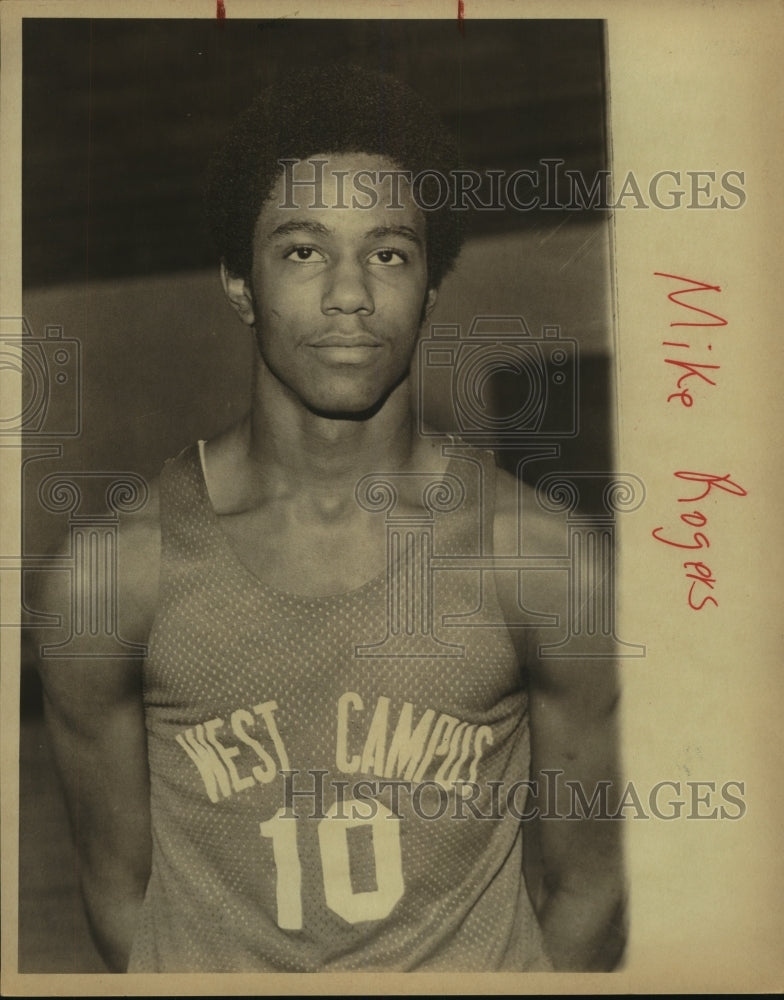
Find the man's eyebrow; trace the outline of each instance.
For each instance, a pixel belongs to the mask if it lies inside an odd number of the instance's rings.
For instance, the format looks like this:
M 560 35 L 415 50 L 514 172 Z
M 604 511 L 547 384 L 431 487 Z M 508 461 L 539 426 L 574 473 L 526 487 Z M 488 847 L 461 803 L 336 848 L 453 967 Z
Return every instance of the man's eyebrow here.
M 326 226 L 316 221 L 304 220 L 289 220 L 280 224 L 267 235 L 266 240 L 270 241 L 277 238 L 303 232 L 316 236 L 329 237 L 333 232 Z M 420 248 L 422 247 L 422 240 L 413 228 L 405 225 L 377 226 L 365 233 L 363 238 L 373 240 L 396 236 L 405 239 Z
M 271 240 L 277 237 L 289 235 L 298 232 L 306 232 L 318 236 L 329 236 L 330 230 L 322 224 L 314 221 L 304 220 L 290 220 L 279 225 L 267 236 L 267 240 Z
M 368 231 L 365 235 L 365 239 L 382 239 L 389 236 L 397 236 L 408 240 L 420 248 L 422 247 L 422 240 L 413 228 L 403 225 L 393 225 L 389 226 L 380 226 Z

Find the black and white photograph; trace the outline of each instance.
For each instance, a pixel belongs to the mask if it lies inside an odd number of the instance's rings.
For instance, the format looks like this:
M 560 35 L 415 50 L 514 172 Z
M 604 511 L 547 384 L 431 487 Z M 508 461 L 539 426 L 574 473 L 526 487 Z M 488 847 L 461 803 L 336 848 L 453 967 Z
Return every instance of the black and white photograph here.
M 49 3 L 32 15 L 12 0 L 3 4 L 4 229 L 0 438 L 6 478 L 2 553 L 4 965 L 8 995 L 152 991 L 159 973 L 177 974 L 178 992 L 296 993 L 314 972 L 326 992 L 425 992 L 714 991 L 729 988 L 752 955 L 761 987 L 781 981 L 773 910 L 783 874 L 771 833 L 779 807 L 764 791 L 772 762 L 751 751 L 776 710 L 776 635 L 765 599 L 777 571 L 749 571 L 770 544 L 757 530 L 774 508 L 757 449 L 780 406 L 771 375 L 756 377 L 744 330 L 773 312 L 760 263 L 781 198 L 764 204 L 774 141 L 747 117 L 747 98 L 772 81 L 774 42 L 759 42 L 764 10 L 781 27 L 781 10 L 764 3 L 744 27 L 730 2 L 712 27 L 694 4 L 647 32 L 641 5 L 520 4 L 328 6 L 236 3 L 134 5 Z M 702 34 L 728 58 L 727 104 L 698 73 Z

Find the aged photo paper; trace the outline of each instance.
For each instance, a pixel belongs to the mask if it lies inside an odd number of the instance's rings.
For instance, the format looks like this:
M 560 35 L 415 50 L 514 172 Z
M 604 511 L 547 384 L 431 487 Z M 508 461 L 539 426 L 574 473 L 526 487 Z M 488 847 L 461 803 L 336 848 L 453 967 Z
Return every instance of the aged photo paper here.
M 780 2 L 589 0 L 450 0 L 319 3 L 314 0 L 128 0 L 0 0 L 0 621 L 2 756 L 2 993 L 6 996 L 500 994 L 779 992 L 784 984 L 781 901 L 784 891 L 777 770 L 784 748 L 781 726 L 781 532 L 776 500 L 782 479 L 775 443 L 784 417 L 777 238 L 784 224 L 781 184 L 784 8 Z M 73 834 L 43 723 L 38 637 L 47 634 L 54 658 L 78 655 L 77 633 L 99 635 L 111 657 L 132 647 L 116 629 L 115 592 L 94 618 L 74 604 L 70 623 L 40 604 L 41 582 L 49 573 L 114 577 L 118 517 L 142 508 L 165 460 L 236 422 L 246 410 L 254 340 L 227 305 L 202 213 L 205 170 L 234 117 L 278 74 L 310 58 L 396 74 L 430 101 L 457 137 L 467 172 L 462 191 L 471 210 L 467 240 L 424 328 L 414 364 L 419 426 L 458 432 L 477 447 L 495 447 L 499 465 L 531 487 L 531 501 L 560 518 L 564 548 L 550 553 L 556 570 L 575 574 L 579 551 L 598 559 L 593 600 L 571 591 L 570 613 L 553 643 L 585 657 L 618 656 L 622 813 L 624 864 L 628 889 L 626 951 L 613 972 L 346 971 L 319 973 L 109 973 L 93 943 L 79 889 Z M 470 362 L 472 338 L 492 344 L 497 363 Z M 481 749 L 476 727 L 463 725 L 462 762 Z M 89 535 L 99 552 L 76 564 L 74 554 Z M 431 639 L 447 650 L 452 634 L 446 626 Z M 56 554 L 62 537 L 71 539 L 71 555 Z M 435 570 L 452 568 L 436 547 Z M 389 501 L 387 538 L 397 537 Z M 200 751 L 180 742 L 196 765 Z

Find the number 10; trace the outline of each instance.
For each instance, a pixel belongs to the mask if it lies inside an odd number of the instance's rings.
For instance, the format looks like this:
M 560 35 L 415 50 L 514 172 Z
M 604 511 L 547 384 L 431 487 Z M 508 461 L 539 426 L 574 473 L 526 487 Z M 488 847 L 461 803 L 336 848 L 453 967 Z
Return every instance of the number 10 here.
M 375 802 L 376 812 L 372 818 L 351 818 L 336 815 L 339 807 L 352 804 L 355 800 L 350 799 L 331 805 L 317 826 L 324 888 L 327 906 L 349 923 L 382 919 L 388 915 L 403 895 L 404 887 L 399 826 L 399 820 L 383 803 Z M 297 823 L 281 808 L 268 820 L 260 824 L 261 836 L 272 840 L 273 854 L 277 877 L 276 886 L 277 922 L 282 929 L 299 930 L 303 927 L 301 866 L 297 845 Z M 371 825 L 377 887 L 371 891 L 355 892 L 351 884 L 348 832 L 349 828 Z

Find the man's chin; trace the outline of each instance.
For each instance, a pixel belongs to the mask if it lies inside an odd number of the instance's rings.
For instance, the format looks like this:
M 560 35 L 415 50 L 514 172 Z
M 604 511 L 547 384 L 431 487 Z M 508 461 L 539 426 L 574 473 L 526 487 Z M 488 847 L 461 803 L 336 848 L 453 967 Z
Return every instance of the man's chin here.
M 354 391 L 349 390 L 337 391 L 326 399 L 312 399 L 306 402 L 307 407 L 313 414 L 327 419 L 357 421 L 365 421 L 376 415 L 384 406 L 390 398 L 404 383 L 408 375 L 407 371 L 388 388 L 379 394 L 377 390 L 373 392 L 366 384 L 360 391 L 355 391 L 360 387 L 354 387 Z
M 360 422 L 369 420 L 379 412 L 388 398 L 388 394 L 368 405 L 366 401 L 358 401 L 352 404 L 345 401 L 331 403 L 327 405 L 309 405 L 308 409 L 316 416 L 326 419 L 341 421 L 351 421 Z

